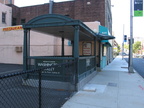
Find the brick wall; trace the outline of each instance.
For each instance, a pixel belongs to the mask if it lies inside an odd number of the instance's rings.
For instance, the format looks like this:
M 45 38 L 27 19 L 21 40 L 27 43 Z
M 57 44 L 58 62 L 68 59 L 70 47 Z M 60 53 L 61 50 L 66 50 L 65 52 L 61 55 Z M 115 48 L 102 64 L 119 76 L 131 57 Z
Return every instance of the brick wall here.
M 53 13 L 58 14 L 66 15 L 74 19 L 77 19 L 82 21 L 85 22 L 99 21 L 101 24 L 101 25 L 105 26 L 107 24 L 106 19 L 106 14 L 109 14 L 110 12 L 109 10 L 109 13 L 105 11 L 105 4 L 108 2 L 105 2 L 110 0 L 74 0 L 76 1 L 71 1 L 55 3 L 53 5 Z M 49 4 L 41 4 L 43 5 L 39 5 L 24 7 L 22 7 L 16 10 L 14 6 L 13 14 L 13 18 L 17 17 L 17 24 L 21 24 L 20 20 L 25 18 L 26 22 L 35 17 L 41 15 L 50 13 L 49 12 Z M 19 16 L 18 18 L 17 14 L 18 12 Z M 20 9 L 20 11 L 18 10 Z

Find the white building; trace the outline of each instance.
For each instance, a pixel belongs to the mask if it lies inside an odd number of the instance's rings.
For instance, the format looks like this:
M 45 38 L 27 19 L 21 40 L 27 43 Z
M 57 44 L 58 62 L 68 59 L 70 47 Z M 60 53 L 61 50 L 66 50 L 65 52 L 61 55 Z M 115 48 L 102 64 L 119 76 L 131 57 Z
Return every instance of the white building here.
M 1 3 L 0 4 L 0 27 L 2 27 L 11 26 L 12 22 L 12 8 L 8 6 Z
M 0 3 L 7 4 L 14 4 L 14 1 L 16 0 L 0 0 Z

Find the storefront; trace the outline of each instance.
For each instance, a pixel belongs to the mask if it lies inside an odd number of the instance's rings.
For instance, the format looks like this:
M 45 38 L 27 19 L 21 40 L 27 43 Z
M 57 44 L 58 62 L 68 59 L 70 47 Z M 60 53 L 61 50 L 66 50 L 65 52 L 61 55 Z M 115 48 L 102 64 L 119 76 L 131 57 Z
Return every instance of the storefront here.
M 100 56 L 101 54 L 100 59 L 100 68 L 102 69 L 103 68 L 110 63 L 113 59 L 112 54 L 113 56 L 112 52 L 113 48 L 112 47 L 112 41 L 109 39 L 114 39 L 115 37 L 110 35 L 108 28 L 107 28 L 103 26 L 99 26 L 99 33 L 101 36 L 100 35 L 101 43 L 101 52 Z

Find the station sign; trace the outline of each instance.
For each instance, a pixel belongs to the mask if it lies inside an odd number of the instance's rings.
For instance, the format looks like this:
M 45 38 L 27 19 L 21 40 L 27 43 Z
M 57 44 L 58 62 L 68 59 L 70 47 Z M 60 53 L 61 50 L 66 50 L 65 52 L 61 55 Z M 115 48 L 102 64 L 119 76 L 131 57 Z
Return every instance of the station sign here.
M 35 64 L 36 68 L 43 68 L 54 65 L 60 64 L 62 61 L 58 60 L 57 61 L 55 60 L 50 60 L 40 59 L 36 59 Z M 61 66 L 57 67 L 58 66 L 54 67 L 51 67 L 47 68 L 42 71 L 43 74 L 58 75 L 62 74 L 61 73 Z
M 143 0 L 134 0 L 134 15 L 135 17 L 142 16 L 143 16 Z

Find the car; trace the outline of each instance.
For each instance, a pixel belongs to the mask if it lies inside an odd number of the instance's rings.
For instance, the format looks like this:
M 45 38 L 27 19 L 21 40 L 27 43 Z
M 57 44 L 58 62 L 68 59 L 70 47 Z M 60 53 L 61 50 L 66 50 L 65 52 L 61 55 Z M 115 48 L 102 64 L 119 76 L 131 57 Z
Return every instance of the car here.
M 124 56 L 128 56 L 128 54 L 124 52 L 122 53 L 123 52 L 119 53 L 119 55 Z

